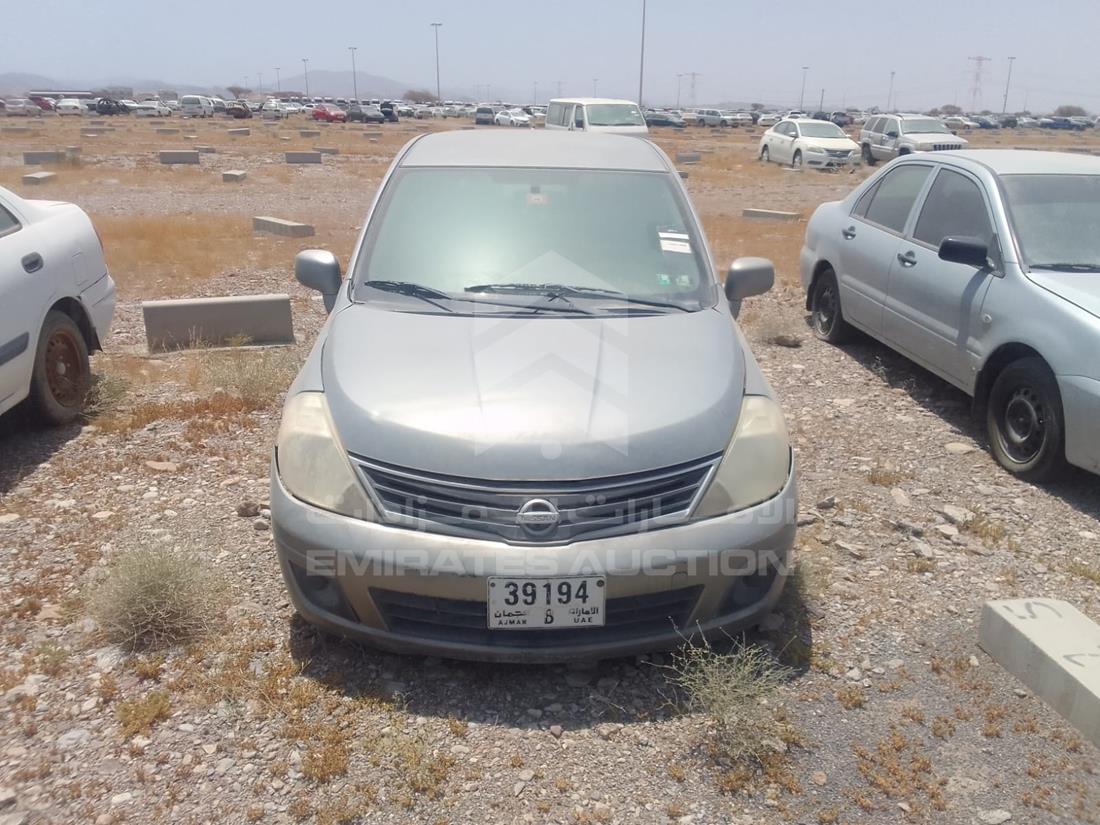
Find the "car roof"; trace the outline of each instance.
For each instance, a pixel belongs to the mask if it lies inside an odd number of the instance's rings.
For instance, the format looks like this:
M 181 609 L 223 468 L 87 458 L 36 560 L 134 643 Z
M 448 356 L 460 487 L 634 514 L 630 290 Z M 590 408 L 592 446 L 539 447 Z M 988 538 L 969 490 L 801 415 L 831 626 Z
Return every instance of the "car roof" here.
M 552 98 L 549 103 L 564 103 L 583 104 L 587 105 L 592 104 L 623 104 L 636 105 L 634 101 L 623 99 L 604 98 L 594 97 L 586 97 L 564 98 Z
M 968 149 L 957 151 L 943 151 L 934 153 L 934 157 L 981 164 L 996 175 L 1029 174 L 1100 174 L 1100 157 L 1064 152 L 1002 149 Z
M 466 131 L 434 132 L 414 141 L 402 157 L 400 165 L 416 167 L 439 166 L 520 167 L 535 168 L 573 168 L 665 172 L 671 170 L 666 157 L 653 143 L 635 136 L 550 130 L 514 132 Z

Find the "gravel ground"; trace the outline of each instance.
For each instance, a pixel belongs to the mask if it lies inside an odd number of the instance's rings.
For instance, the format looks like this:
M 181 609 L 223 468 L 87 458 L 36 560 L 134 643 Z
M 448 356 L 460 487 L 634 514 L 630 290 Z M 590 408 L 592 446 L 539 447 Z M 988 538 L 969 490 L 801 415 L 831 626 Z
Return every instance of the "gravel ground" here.
M 795 673 L 772 702 L 787 724 L 770 769 L 745 773 L 713 755 L 714 731 L 706 715 L 684 711 L 665 654 L 569 666 L 500 666 L 386 655 L 316 633 L 295 617 L 281 582 L 265 515 L 268 452 L 278 421 L 279 395 L 324 318 L 319 304 L 290 277 L 291 243 L 284 265 L 223 265 L 224 249 L 210 248 L 208 269 L 188 276 L 189 295 L 287 291 L 293 297 L 298 341 L 270 371 L 270 395 L 242 413 L 165 414 L 126 427 L 134 410 L 198 401 L 210 394 L 212 359 L 237 357 L 254 366 L 263 353 L 143 355 L 139 300 L 159 294 L 165 261 L 112 263 L 124 299 L 96 373 L 127 382 L 119 404 L 83 426 L 43 431 L 18 410 L 0 420 L 0 824 L 62 822 L 369 822 L 1000 823 L 1100 822 L 1100 753 L 975 646 L 979 610 L 986 599 L 1028 595 L 1064 598 L 1100 621 L 1100 587 L 1082 571 L 1100 570 L 1100 484 L 1083 473 L 1046 488 L 1016 482 L 995 466 L 963 395 L 870 340 L 837 349 L 813 340 L 806 327 L 795 267 L 803 225 L 741 220 L 747 205 L 810 213 L 817 203 L 844 194 L 862 175 L 796 173 L 755 164 L 752 137 L 695 134 L 660 140 L 664 146 L 715 148 L 690 170 L 688 185 L 719 260 L 751 252 L 776 258 L 781 285 L 745 312 L 756 355 L 784 403 L 800 467 L 802 587 L 766 623 L 765 645 L 796 637 L 805 649 Z M 158 140 L 142 125 L 84 142 L 84 166 L 61 173 L 46 197 L 74 200 L 96 216 L 276 214 L 318 224 L 317 244 L 346 255 L 386 163 L 410 132 L 385 130 L 376 145 L 349 129 L 326 132 L 342 151 L 319 168 L 286 170 L 279 162 L 280 142 L 255 122 L 253 142 L 230 144 L 217 123 L 194 128 L 219 151 L 200 171 L 161 181 L 147 159 Z M 82 598 L 121 552 L 142 547 L 188 548 L 231 593 L 217 634 L 157 656 L 131 656 L 104 641 Z M 41 136 L 0 145 L 0 184 L 13 184 L 21 148 L 75 143 L 76 125 L 48 123 Z M 127 710 L 159 707 L 149 727 L 128 735 L 122 729 Z M 248 168 L 251 180 L 238 187 L 220 183 L 221 168 Z

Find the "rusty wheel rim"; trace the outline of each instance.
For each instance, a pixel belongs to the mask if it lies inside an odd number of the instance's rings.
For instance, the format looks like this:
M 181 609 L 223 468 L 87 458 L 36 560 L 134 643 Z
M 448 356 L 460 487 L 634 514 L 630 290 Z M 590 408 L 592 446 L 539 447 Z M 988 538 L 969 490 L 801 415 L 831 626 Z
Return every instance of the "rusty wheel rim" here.
M 80 349 L 74 335 L 68 330 L 56 330 L 47 341 L 45 357 L 45 372 L 47 384 L 54 400 L 63 407 L 78 407 L 83 400 L 85 380 L 84 367 Z

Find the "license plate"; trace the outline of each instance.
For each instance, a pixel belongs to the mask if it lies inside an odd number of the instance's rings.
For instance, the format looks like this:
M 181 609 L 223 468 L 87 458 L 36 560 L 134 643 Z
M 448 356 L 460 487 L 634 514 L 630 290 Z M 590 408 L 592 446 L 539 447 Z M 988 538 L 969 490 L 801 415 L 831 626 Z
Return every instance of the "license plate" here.
M 487 619 L 489 628 L 527 630 L 604 626 L 605 622 L 605 576 L 591 577 L 544 577 L 526 578 L 492 577 L 488 578 L 488 604 Z

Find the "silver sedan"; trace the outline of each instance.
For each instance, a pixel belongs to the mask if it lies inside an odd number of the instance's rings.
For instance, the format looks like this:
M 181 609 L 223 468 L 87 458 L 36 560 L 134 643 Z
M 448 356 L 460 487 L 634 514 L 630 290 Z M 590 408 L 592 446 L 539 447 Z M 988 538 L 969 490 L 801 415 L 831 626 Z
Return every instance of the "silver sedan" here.
M 1100 473 L 1100 234 L 1100 158 L 1050 152 L 977 150 L 961 152 L 937 152 L 898 158 L 841 201 L 821 205 L 810 220 L 801 257 L 801 278 L 817 336 L 839 344 L 856 328 L 867 333 L 970 394 L 987 427 L 992 454 L 1009 472 L 1033 482 L 1053 478 L 1069 463 Z

